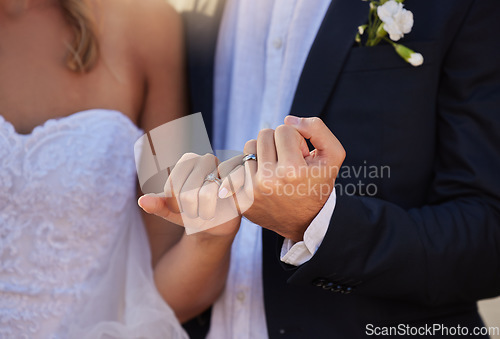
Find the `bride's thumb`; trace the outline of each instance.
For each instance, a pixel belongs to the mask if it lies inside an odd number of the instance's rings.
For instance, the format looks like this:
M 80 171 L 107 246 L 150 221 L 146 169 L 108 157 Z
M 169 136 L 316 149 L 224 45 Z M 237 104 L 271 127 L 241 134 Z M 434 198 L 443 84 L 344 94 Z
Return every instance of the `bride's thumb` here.
M 138 204 L 146 213 L 153 214 L 157 214 L 161 211 L 164 204 L 163 199 L 164 201 L 164 195 L 160 194 L 149 193 L 142 196 L 138 199 Z

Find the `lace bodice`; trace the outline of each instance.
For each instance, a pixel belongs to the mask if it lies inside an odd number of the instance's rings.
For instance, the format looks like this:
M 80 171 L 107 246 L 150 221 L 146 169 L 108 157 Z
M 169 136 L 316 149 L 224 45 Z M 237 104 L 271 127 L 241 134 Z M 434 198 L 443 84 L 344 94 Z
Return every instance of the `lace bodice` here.
M 133 145 L 142 132 L 126 116 L 116 111 L 102 110 L 89 110 L 56 120 L 50 120 L 27 135 L 17 134 L 12 125 L 0 117 L 0 338 L 39 338 L 64 337 L 65 329 L 78 308 L 92 292 L 95 284 L 108 268 L 108 260 L 120 233 L 133 226 L 131 220 L 137 221 L 136 184 Z

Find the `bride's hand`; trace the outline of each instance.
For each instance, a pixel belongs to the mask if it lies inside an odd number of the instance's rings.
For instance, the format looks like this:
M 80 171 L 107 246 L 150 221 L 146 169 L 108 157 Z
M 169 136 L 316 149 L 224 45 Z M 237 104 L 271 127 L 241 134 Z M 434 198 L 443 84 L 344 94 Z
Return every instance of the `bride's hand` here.
M 246 195 L 242 195 L 238 202 L 239 194 L 234 195 L 232 199 L 220 199 L 219 195 L 231 195 L 226 191 L 218 189 L 220 182 L 231 172 L 231 180 L 225 179 L 226 187 L 234 187 L 236 192 L 244 185 L 245 180 L 243 172 L 239 170 L 243 156 L 237 156 L 219 165 L 218 160 L 214 155 L 208 154 L 201 156 L 191 153 L 187 153 L 179 160 L 166 182 L 164 195 L 146 195 L 140 198 L 139 205 L 148 213 L 154 214 L 164 218 L 169 221 L 185 227 L 187 233 L 201 232 L 208 235 L 231 235 L 237 231 L 241 220 L 242 206 L 246 205 Z M 228 186 L 229 182 L 234 186 Z M 211 179 L 210 175 L 216 180 Z

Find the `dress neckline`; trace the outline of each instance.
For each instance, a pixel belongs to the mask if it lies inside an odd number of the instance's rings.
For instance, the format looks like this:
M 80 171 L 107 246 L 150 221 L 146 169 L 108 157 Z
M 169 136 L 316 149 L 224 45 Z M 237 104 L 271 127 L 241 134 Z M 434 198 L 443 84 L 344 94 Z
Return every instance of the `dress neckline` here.
M 135 129 L 140 130 L 140 129 L 128 116 L 123 113 L 119 111 L 110 109 L 94 108 L 80 111 L 70 114 L 66 116 L 58 117 L 49 119 L 38 125 L 34 127 L 30 133 L 26 134 L 18 132 L 15 127 L 12 123 L 8 121 L 0 114 L 0 125 L 5 125 L 12 133 L 18 137 L 23 138 L 29 138 L 48 127 L 50 125 L 58 124 L 80 118 L 83 116 L 89 116 L 99 114 L 113 115 L 130 125 L 134 127 Z

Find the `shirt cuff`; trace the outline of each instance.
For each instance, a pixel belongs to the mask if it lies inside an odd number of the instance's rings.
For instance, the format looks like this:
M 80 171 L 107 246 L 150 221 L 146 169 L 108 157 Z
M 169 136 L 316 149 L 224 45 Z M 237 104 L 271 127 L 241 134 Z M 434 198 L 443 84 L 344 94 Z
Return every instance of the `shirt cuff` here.
M 310 260 L 319 248 L 327 232 L 336 204 L 336 193 L 334 189 L 323 207 L 305 231 L 304 236 L 304 240 L 296 243 L 288 238 L 285 238 L 281 251 L 281 261 L 294 266 L 299 266 Z

